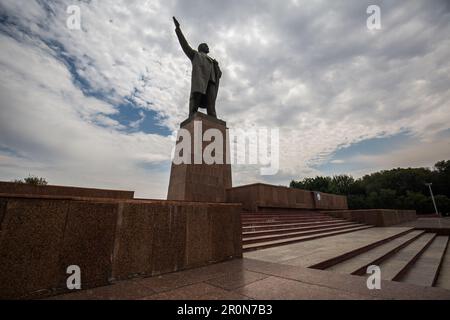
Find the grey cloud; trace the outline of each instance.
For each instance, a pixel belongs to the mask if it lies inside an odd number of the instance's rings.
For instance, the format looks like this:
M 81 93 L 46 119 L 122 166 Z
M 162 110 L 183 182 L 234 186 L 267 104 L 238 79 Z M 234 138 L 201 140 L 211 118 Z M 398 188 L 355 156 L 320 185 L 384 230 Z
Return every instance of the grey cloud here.
M 373 1 L 237 1 L 102 1 L 81 2 L 84 32 L 69 32 L 64 26 L 65 6 L 72 1 L 48 2 L 47 10 L 36 1 L 27 1 L 27 7 L 20 6 L 20 1 L 6 0 L 1 3 L 3 10 L 20 23 L 0 29 L 5 34 L 12 34 L 26 45 L 23 50 L 41 49 L 40 54 L 48 59 L 54 58 L 54 52 L 43 40 L 51 40 L 62 44 L 92 89 L 112 94 L 103 102 L 111 108 L 123 98 L 132 96 L 140 108 L 156 110 L 162 122 L 174 131 L 187 114 L 190 65 L 178 46 L 173 30 L 171 15 L 178 17 L 192 46 L 204 41 L 209 43 L 212 55 L 218 59 L 224 72 L 218 103 L 218 114 L 233 127 L 255 125 L 281 129 L 281 173 L 270 181 L 282 181 L 302 175 L 319 173 L 312 167 L 326 161 L 337 148 L 381 135 L 394 135 L 404 130 L 409 130 L 421 138 L 449 141 L 437 133 L 449 128 L 450 39 L 450 2 L 443 0 L 377 1 L 382 11 L 382 31 L 370 32 L 366 29 L 366 8 Z M 81 163 L 92 159 L 83 154 L 86 150 L 80 147 L 72 151 L 52 145 L 46 137 L 41 144 L 33 144 L 33 116 L 11 106 L 19 91 L 10 90 L 2 96 L 2 110 L 27 119 L 31 128 L 21 135 L 12 129 L 4 133 L 4 144 L 36 157 L 45 154 L 39 150 L 45 150 L 56 159 L 66 159 L 64 152 L 77 157 Z M 109 137 L 107 132 L 113 132 L 113 137 L 129 148 L 132 159 L 125 159 L 128 169 L 136 174 L 135 159 L 148 156 L 140 154 L 138 137 L 131 138 L 118 135 L 113 123 L 103 119 L 112 126 L 93 133 Z M 95 103 L 80 96 L 81 103 L 74 100 L 64 101 L 68 110 L 84 111 L 86 115 L 73 131 L 82 131 L 87 122 L 99 112 L 96 108 L 86 110 L 81 106 Z M 258 178 L 251 169 L 235 167 L 235 181 L 253 181 Z M 148 137 L 149 149 L 159 150 L 157 159 L 165 157 L 162 145 L 168 140 Z M 40 91 L 33 85 L 36 74 L 32 72 L 34 61 L 23 61 L 31 70 L 24 75 L 29 90 Z M 41 104 L 50 101 L 54 94 L 49 87 L 42 90 Z M 160 185 L 165 185 L 169 178 L 161 173 L 158 177 Z M 102 151 L 109 156 L 115 153 L 115 146 Z M 74 88 L 65 87 L 75 98 Z M 28 29 L 27 33 L 21 33 L 20 28 Z M 43 108 L 43 112 L 50 112 L 50 108 Z M 84 171 L 81 164 L 76 171 Z

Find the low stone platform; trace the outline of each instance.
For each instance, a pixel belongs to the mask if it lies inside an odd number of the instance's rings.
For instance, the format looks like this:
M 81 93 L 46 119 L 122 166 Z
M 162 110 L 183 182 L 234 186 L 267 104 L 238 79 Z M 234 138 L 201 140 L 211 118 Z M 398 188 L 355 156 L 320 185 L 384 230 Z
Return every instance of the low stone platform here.
M 403 210 L 381 209 L 365 209 L 363 210 L 347 210 L 331 211 L 327 211 L 327 214 L 336 217 L 367 224 L 373 225 L 379 227 L 387 227 L 399 224 L 416 220 L 416 210 Z
M 418 217 L 418 219 L 413 221 L 405 222 L 399 225 L 400 226 L 409 227 L 413 227 L 417 229 L 424 230 L 442 235 L 450 235 L 450 217 L 442 218 L 437 218 L 433 217 L 433 218 Z
M 0 194 L 5 196 L 9 195 L 36 196 L 65 197 L 81 197 L 96 198 L 119 199 L 133 199 L 134 195 L 134 191 L 117 190 L 113 190 L 93 188 L 49 185 L 42 186 L 0 181 Z
M 346 196 L 337 195 L 298 189 L 259 183 L 240 186 L 227 189 L 227 202 L 242 203 L 244 211 L 253 212 L 280 210 L 284 210 L 289 211 L 293 210 L 298 211 L 299 209 L 312 210 L 343 210 L 348 209 L 347 200 Z
M 382 281 L 380 290 L 368 290 L 365 277 L 330 273 L 330 272 L 248 259 L 237 259 L 231 261 L 194 269 L 148 278 L 143 278 L 117 282 L 113 285 L 56 296 L 50 299 L 63 300 L 126 300 L 130 299 L 149 300 L 232 300 L 265 299 L 269 300 L 306 299 L 318 299 L 325 300 L 338 299 L 365 300 L 382 299 L 437 300 L 450 300 L 450 291 L 437 288 L 423 287 L 387 281 Z

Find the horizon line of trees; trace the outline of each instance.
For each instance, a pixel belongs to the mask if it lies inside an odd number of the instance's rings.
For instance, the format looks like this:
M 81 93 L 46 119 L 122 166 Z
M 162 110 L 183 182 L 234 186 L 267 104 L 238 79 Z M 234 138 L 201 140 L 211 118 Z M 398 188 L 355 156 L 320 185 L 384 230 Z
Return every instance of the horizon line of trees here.
M 318 176 L 297 181 L 292 180 L 289 187 L 342 195 L 347 195 L 349 209 L 412 209 L 422 214 L 429 214 L 435 212 L 429 189 L 426 183 L 432 183 L 432 188 L 437 207 L 439 212 L 445 215 L 450 215 L 450 160 L 444 160 L 436 163 L 433 168 L 397 168 L 389 170 L 385 170 L 366 175 L 360 178 L 356 179 L 350 175 Z
M 38 177 L 33 175 L 29 175 L 29 176 L 23 179 L 17 179 L 12 181 L 13 183 L 20 184 L 27 184 L 39 186 L 43 186 L 48 185 L 48 183 L 46 179 L 41 177 Z

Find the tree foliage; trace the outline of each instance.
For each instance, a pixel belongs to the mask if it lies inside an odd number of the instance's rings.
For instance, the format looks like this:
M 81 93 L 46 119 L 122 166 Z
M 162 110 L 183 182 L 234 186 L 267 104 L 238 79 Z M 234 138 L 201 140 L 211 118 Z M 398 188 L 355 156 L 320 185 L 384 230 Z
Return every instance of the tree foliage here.
M 18 180 L 14 180 L 14 183 L 25 184 L 36 185 L 38 186 L 47 185 L 48 183 L 45 178 L 30 175 L 26 178 Z
M 435 196 L 436 203 L 439 211 L 445 214 L 450 214 L 450 160 L 437 162 L 433 169 L 425 168 L 399 168 L 377 172 L 355 179 L 351 176 L 347 175 L 339 175 L 331 177 L 318 176 L 314 178 L 307 178 L 297 181 L 291 181 L 289 187 L 343 195 L 348 196 L 349 209 L 365 209 L 374 208 L 397 209 L 414 209 L 420 213 L 433 213 L 434 209 L 428 187 L 424 183 L 432 183 L 433 192 Z

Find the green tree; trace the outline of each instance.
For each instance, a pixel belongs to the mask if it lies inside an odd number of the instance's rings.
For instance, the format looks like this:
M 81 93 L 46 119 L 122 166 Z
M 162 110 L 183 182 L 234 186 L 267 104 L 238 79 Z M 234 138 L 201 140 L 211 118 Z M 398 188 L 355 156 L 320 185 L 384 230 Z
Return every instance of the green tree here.
M 318 176 L 314 178 L 305 178 L 299 181 L 292 181 L 290 185 L 293 188 L 347 195 L 348 199 L 349 208 L 354 209 L 380 208 L 393 209 L 413 209 L 420 213 L 432 213 L 434 210 L 428 187 L 424 184 L 432 181 L 434 193 L 440 195 L 439 200 L 438 209 L 443 212 L 450 212 L 448 208 L 448 199 L 450 199 L 450 160 L 436 162 L 433 169 L 427 168 L 397 168 L 390 170 L 385 170 L 366 175 L 359 179 L 355 179 L 351 176 L 347 175 L 339 175 L 331 177 Z
M 438 211 L 444 215 L 445 216 L 449 216 L 450 214 L 450 198 L 444 195 L 436 195 L 435 198 L 436 205 L 438 209 Z
M 330 192 L 330 186 L 332 179 L 333 178 L 327 177 L 318 176 L 314 178 L 306 178 L 302 180 L 298 181 L 292 181 L 290 185 L 291 187 L 296 188 L 314 191 L 318 191 L 327 193 Z
M 446 161 L 440 161 L 435 164 L 435 169 L 432 181 L 427 181 L 433 183 L 433 191 L 437 194 L 445 195 L 450 198 L 450 160 Z
M 40 186 L 47 185 L 48 183 L 45 178 L 29 175 L 28 177 L 23 179 L 24 180 L 17 180 L 13 181 L 16 183 L 23 184 L 37 185 Z
M 434 212 L 432 203 L 430 199 L 421 193 L 413 192 L 409 191 L 404 199 L 403 207 L 406 209 L 416 210 L 419 213 L 430 213 Z
M 380 208 L 391 209 L 395 209 L 398 207 L 397 198 L 397 193 L 395 190 L 389 189 L 382 189 L 379 191 L 378 202 L 378 207 Z
M 369 207 L 367 202 L 366 195 L 362 194 L 358 194 L 354 195 L 355 194 L 351 194 L 347 196 L 348 204 L 349 209 L 353 210 L 362 209 L 368 209 Z
M 331 180 L 329 186 L 329 191 L 332 193 L 336 194 L 347 195 L 352 193 L 352 187 L 355 183 L 355 179 L 351 176 L 347 175 L 335 175 Z

